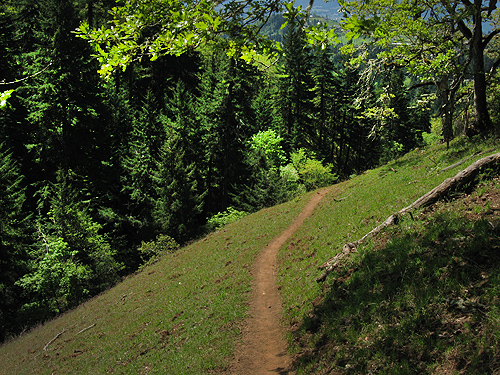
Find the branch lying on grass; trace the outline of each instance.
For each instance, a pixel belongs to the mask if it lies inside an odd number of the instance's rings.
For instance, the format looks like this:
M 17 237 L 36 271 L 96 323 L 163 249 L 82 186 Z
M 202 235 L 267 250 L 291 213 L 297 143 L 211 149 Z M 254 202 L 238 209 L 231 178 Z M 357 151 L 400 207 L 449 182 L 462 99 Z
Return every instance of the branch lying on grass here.
M 334 198 L 335 203 L 336 202 L 340 202 L 346 199 L 352 195 L 352 193 L 344 197 L 338 199 Z
M 97 324 L 95 323 L 89 326 L 84 328 L 77 333 L 77 335 L 84 332 L 89 329 L 95 326 Z
M 396 213 L 391 215 L 381 224 L 365 235 L 359 240 L 345 244 L 341 252 L 321 265 L 318 269 L 324 269 L 324 273 L 315 280 L 318 282 L 323 282 L 331 271 L 337 268 L 347 258 L 356 251 L 358 246 L 367 240 L 375 236 L 385 228 L 389 226 L 397 224 L 400 217 L 412 210 L 431 205 L 444 197 L 453 190 L 456 190 L 473 181 L 481 168 L 499 163 L 500 161 L 500 152 L 492 155 L 482 158 L 471 165 L 454 176 L 445 180 L 439 185 L 419 198 L 414 202 Z
M 43 347 L 43 349 L 45 352 L 50 344 L 51 344 L 61 336 L 66 330 L 66 328 L 64 329 L 60 332 L 52 339 Z

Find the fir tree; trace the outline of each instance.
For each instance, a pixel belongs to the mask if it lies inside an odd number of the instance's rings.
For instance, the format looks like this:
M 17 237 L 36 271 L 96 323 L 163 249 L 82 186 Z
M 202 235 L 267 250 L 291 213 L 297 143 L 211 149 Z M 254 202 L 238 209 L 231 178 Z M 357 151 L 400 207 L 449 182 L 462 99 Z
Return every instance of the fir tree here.
M 200 231 L 200 216 L 203 206 L 203 195 L 198 194 L 197 182 L 195 178 L 196 174 L 195 164 L 185 159 L 185 153 L 182 140 L 177 132 L 173 128 L 161 150 L 161 156 L 158 165 L 158 170 L 155 181 L 158 197 L 156 204 L 155 215 L 156 222 L 162 232 L 167 234 L 175 239 L 178 243 L 183 243 L 191 238 Z
M 310 53 L 310 49 L 307 45 L 305 38 L 305 33 L 298 20 L 293 19 L 288 23 L 283 43 L 284 55 L 282 65 L 283 72 L 280 86 L 281 96 L 280 105 L 282 113 L 283 123 L 283 136 L 285 140 L 285 149 L 289 152 L 302 147 L 308 147 L 305 135 L 312 132 L 311 127 L 313 126 L 310 115 L 311 105 L 311 89 L 313 85 L 311 78 L 312 61 Z
M 12 158 L 12 154 L 6 150 L 0 143 L 0 341 L 4 340 L 7 334 L 16 332 L 20 329 L 19 322 L 16 317 L 16 311 L 22 302 L 19 297 L 20 291 L 15 283 L 27 270 L 27 248 L 29 244 L 29 217 L 22 208 L 25 201 L 25 193 L 18 164 Z

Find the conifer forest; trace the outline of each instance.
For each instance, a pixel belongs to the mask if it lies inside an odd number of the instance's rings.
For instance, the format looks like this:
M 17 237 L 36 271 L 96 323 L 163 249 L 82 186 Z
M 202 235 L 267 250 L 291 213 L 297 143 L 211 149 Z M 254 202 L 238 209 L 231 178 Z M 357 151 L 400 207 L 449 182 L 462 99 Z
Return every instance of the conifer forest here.
M 318 17 L 313 8 L 275 0 L 227 0 L 218 2 L 157 0 L 115 2 L 110 0 L 5 0 L 0 5 L 0 342 L 58 314 L 100 293 L 164 252 L 171 252 L 217 228 L 227 220 L 292 199 L 305 192 L 344 180 L 414 149 L 437 141 L 448 142 L 456 136 L 483 137 L 495 134 L 500 117 L 499 32 L 496 2 L 433 0 L 417 6 L 410 1 L 395 1 L 389 13 L 386 0 L 338 1 L 344 13 L 341 21 Z

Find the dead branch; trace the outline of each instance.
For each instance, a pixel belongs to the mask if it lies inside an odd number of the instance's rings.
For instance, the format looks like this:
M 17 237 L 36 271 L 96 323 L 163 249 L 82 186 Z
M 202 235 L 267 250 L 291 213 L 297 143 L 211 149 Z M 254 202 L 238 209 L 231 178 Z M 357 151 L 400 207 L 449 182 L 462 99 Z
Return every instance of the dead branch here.
M 43 349 L 45 352 L 50 344 L 51 344 L 61 336 L 66 330 L 66 328 L 65 328 L 60 332 L 43 347 Z
M 49 64 L 41 70 L 35 73 L 30 75 L 23 78 L 8 82 L 5 82 L 5 80 L 0 81 L 0 85 L 9 85 L 19 83 L 31 78 L 33 78 L 41 74 L 46 70 L 52 65 L 52 62 L 49 62 Z
M 429 206 L 448 195 L 452 191 L 457 190 L 473 181 L 481 169 L 486 166 L 497 164 L 500 160 L 500 153 L 497 153 L 483 158 L 475 162 L 465 169 L 461 171 L 453 177 L 447 179 L 430 191 L 419 198 L 410 205 L 391 215 L 381 224 L 358 240 L 344 245 L 342 251 L 321 265 L 318 269 L 324 269 L 324 273 L 315 280 L 318 282 L 323 282 L 329 274 L 341 264 L 353 253 L 356 251 L 358 246 L 379 233 L 384 229 L 389 226 L 397 224 L 400 217 L 409 212 L 416 209 Z
M 95 326 L 97 324 L 95 323 L 89 326 L 84 328 L 77 333 L 77 335 L 84 332 L 89 329 Z
M 344 197 L 340 198 L 336 199 L 338 198 L 333 198 L 335 202 L 340 202 L 348 198 L 352 195 L 352 193 Z

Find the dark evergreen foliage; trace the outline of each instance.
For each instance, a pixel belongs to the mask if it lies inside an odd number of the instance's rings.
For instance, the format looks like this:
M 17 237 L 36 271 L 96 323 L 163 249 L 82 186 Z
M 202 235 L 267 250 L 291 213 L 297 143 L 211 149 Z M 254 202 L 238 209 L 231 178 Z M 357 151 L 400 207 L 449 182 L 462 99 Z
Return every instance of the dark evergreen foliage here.
M 148 258 L 139 247 L 161 237 L 183 244 L 203 234 L 209 217 L 235 209 L 249 212 L 287 200 L 307 190 L 377 165 L 384 157 L 395 157 L 393 145 L 402 145 L 398 152 L 405 152 L 419 145 L 421 132 L 428 129 L 429 113 L 412 107 L 416 99 L 404 89 L 405 71 L 393 69 L 375 78 L 375 85 L 360 87 L 360 69 L 349 67 L 336 47 L 319 48 L 308 45 L 302 24 L 290 19 L 283 36 L 284 57 L 270 70 L 247 64 L 217 47 L 228 41 L 205 45 L 181 56 L 162 56 L 153 62 L 146 56 L 112 75 L 109 81 L 100 80 L 90 46 L 72 32 L 83 19 L 94 25 L 103 24 L 114 1 L 22 0 L 0 4 L 0 79 L 11 83 L 0 87 L 15 90 L 8 107 L 0 111 L 0 305 L 0 340 L 72 307 L 113 284 L 121 276 L 135 271 Z M 374 104 L 383 87 L 391 94 L 388 105 L 398 115 L 381 127 L 364 112 Z M 276 143 L 252 147 L 253 136 L 270 131 Z
M 27 270 L 27 263 L 28 258 L 27 249 L 30 243 L 29 216 L 25 216 L 24 208 L 25 198 L 25 191 L 19 166 L 12 158 L 12 154 L 0 143 L 0 341 L 5 339 L 6 334 L 22 328 L 16 316 L 17 309 L 22 305 L 23 300 L 19 298 L 21 290 L 15 283 Z

